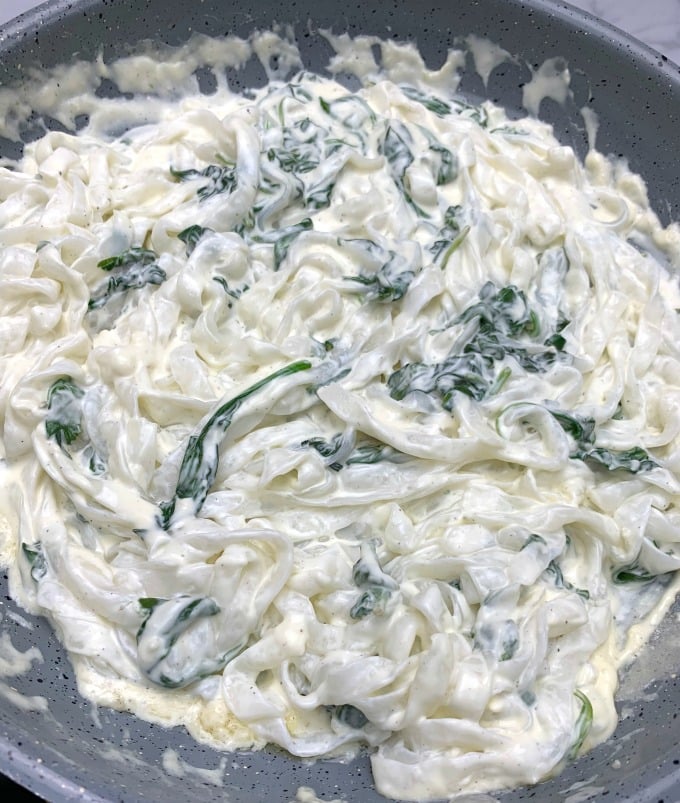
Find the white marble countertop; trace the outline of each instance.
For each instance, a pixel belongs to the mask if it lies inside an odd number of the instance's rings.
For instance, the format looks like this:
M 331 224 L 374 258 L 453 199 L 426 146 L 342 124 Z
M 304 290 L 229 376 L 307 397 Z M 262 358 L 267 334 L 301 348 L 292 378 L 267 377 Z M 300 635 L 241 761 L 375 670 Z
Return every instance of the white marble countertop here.
M 662 53 L 677 64 L 680 64 L 680 0 L 648 0 L 642 4 L 639 0 L 567 0 L 573 4 L 609 22 Z M 41 0 L 0 0 L 0 24 L 38 5 Z

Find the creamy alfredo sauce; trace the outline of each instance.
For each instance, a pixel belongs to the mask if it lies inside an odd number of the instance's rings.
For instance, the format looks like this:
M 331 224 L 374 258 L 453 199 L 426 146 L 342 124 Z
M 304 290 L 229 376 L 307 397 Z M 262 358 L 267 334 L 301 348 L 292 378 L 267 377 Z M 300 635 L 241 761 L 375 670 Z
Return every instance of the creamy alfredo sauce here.
M 92 122 L 77 136 L 53 132 L 27 146 L 21 162 L 0 169 L 0 311 L 3 511 L 12 532 L 3 545 L 13 593 L 28 610 L 49 616 L 73 661 L 83 693 L 98 703 L 131 710 L 150 720 L 185 725 L 194 737 L 225 750 L 276 743 L 300 757 L 339 755 L 370 746 L 376 786 L 387 797 L 426 799 L 537 782 L 612 733 L 617 666 L 635 610 L 651 610 L 677 567 L 680 369 L 677 281 L 644 248 L 653 244 L 672 260 L 678 255 L 678 228 L 660 229 L 639 179 L 591 151 L 584 166 L 535 118 L 511 122 L 493 105 L 470 106 L 445 91 L 455 58 L 437 73 L 402 68 L 350 95 L 339 83 L 304 72 L 243 97 L 219 83 L 217 93 L 148 103 L 146 125 L 121 124 L 141 115 L 139 101 L 102 101 L 85 91 Z M 350 62 L 348 44 L 338 39 L 336 67 Z M 267 37 L 252 44 L 269 60 Z

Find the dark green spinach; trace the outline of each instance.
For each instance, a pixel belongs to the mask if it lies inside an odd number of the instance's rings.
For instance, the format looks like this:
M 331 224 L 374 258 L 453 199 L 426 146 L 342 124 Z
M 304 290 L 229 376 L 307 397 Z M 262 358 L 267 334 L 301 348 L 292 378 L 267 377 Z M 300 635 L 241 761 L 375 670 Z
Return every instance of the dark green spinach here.
M 142 248 L 131 248 L 119 255 L 102 260 L 98 263 L 98 267 L 113 274 L 104 285 L 100 286 L 91 297 L 88 303 L 88 311 L 99 309 L 114 297 L 121 295 L 132 289 L 140 289 L 147 285 L 161 285 L 167 278 L 166 272 L 156 264 L 157 256 L 155 252 Z
M 332 715 L 335 720 L 351 729 L 358 730 L 362 729 L 369 721 L 362 711 L 354 706 L 349 704 L 343 704 L 341 705 L 332 707 Z
M 467 308 L 454 320 L 453 324 L 468 324 L 465 335 L 452 352 L 441 364 L 409 363 L 391 374 L 387 382 L 391 397 L 399 401 L 410 393 L 417 391 L 437 396 L 445 410 L 453 409 L 456 391 L 479 401 L 498 389 L 500 379 L 505 382 L 509 374 L 497 370 L 497 365 L 508 357 L 514 358 L 521 367 L 530 372 L 546 371 L 561 355 L 553 345 L 547 347 L 537 339 L 539 328 L 537 316 L 528 306 L 524 293 L 512 285 L 497 290 L 493 283 L 487 282 L 481 289 L 478 302 Z
M 413 200 L 405 185 L 405 172 L 415 159 L 411 150 L 412 137 L 405 125 L 393 120 L 387 127 L 385 135 L 380 146 L 380 150 L 389 164 L 393 181 L 403 196 L 408 205 L 415 211 L 418 216 L 425 218 L 429 217 L 427 213 L 418 206 Z
M 567 761 L 573 761 L 577 756 L 592 726 L 593 718 L 593 710 L 592 705 L 588 697 L 579 690 L 575 690 L 574 694 L 581 703 L 581 707 L 575 725 L 575 739 L 566 756 Z
M 97 267 L 107 272 L 119 268 L 128 267 L 132 265 L 149 265 L 155 262 L 158 258 L 156 253 L 152 250 L 141 247 L 132 247 L 118 255 L 103 259 L 97 263 Z
M 464 223 L 464 210 L 460 205 L 448 206 L 444 216 L 444 224 L 438 233 L 437 238 L 427 249 L 432 253 L 434 262 L 440 261 L 440 267 L 444 269 L 453 253 L 459 248 L 471 229 L 471 226 Z
M 22 543 L 22 552 L 30 567 L 30 573 L 33 580 L 37 583 L 47 574 L 48 569 L 41 542 L 37 542 L 31 546 Z
M 194 597 L 186 595 L 182 595 L 170 599 L 154 598 L 140 598 L 139 605 L 144 618 L 137 632 L 137 641 L 140 666 L 150 680 L 166 688 L 181 688 L 201 678 L 220 670 L 228 662 L 228 656 L 222 656 L 216 659 L 201 659 L 192 654 L 182 660 L 172 655 L 173 649 L 182 636 L 191 628 L 192 624 L 201 619 L 217 615 L 221 610 L 218 604 L 210 597 Z
M 329 469 L 338 472 L 345 466 L 356 464 L 374 464 L 382 461 L 393 462 L 402 462 L 409 459 L 406 455 L 385 444 L 377 443 L 366 443 L 352 447 L 347 457 L 334 459 L 339 453 L 347 451 L 348 442 L 347 437 L 344 433 L 337 433 L 329 440 L 319 437 L 311 438 L 301 442 L 300 447 L 312 447 L 326 460 Z
M 390 250 L 388 261 L 383 264 L 377 272 L 371 275 L 362 275 L 345 277 L 345 281 L 349 281 L 361 285 L 360 291 L 367 301 L 375 301 L 383 303 L 389 303 L 400 300 L 406 293 L 415 276 L 415 272 L 409 268 L 404 257 Z
M 412 86 L 406 85 L 402 85 L 400 88 L 405 96 L 419 103 L 428 110 L 441 117 L 451 114 L 452 110 L 451 105 L 445 101 L 435 96 L 426 94 Z
M 633 447 L 627 450 L 620 451 L 606 449 L 602 447 L 595 447 L 591 449 L 578 449 L 573 456 L 585 461 L 606 467 L 609 471 L 620 470 L 625 470 L 631 473 L 645 472 L 657 468 L 659 464 L 651 458 L 647 452 L 640 447 Z
M 251 396 L 276 379 L 310 369 L 312 364 L 307 361 L 297 361 L 286 366 L 261 379 L 233 398 L 223 404 L 211 415 L 198 434 L 190 437 L 180 466 L 178 479 L 173 499 L 159 504 L 160 513 L 156 520 L 158 525 L 166 530 L 171 527 L 177 501 L 183 499 L 191 499 L 193 503 L 193 512 L 196 516 L 202 507 L 216 476 L 219 465 L 219 448 L 222 438 L 242 404 Z
M 201 202 L 219 194 L 232 192 L 237 187 L 237 170 L 234 164 L 219 165 L 211 164 L 201 170 L 192 169 L 184 170 L 178 170 L 174 168 L 170 168 L 171 175 L 177 180 L 182 182 L 204 178 L 208 179 L 207 183 L 197 189 L 197 194 Z
M 577 459 L 607 468 L 609 471 L 624 470 L 634 474 L 649 471 L 659 466 L 643 448 L 637 446 L 626 450 L 612 450 L 594 445 L 595 439 L 595 420 L 590 417 L 585 417 L 573 412 L 567 413 L 546 404 L 546 408 L 558 422 L 564 431 L 572 437 L 576 443 L 576 447 L 569 457 Z
M 398 589 L 399 585 L 390 575 L 383 571 L 378 561 L 376 547 L 373 542 L 363 542 L 361 546 L 361 558 L 353 565 L 352 578 L 355 585 L 364 590 L 350 610 L 350 618 L 355 619 L 361 619 L 373 613 L 380 614 L 384 613 L 385 606 L 394 591 Z
M 616 568 L 612 573 L 613 582 L 618 585 L 623 585 L 633 583 L 646 583 L 657 579 L 657 575 L 652 575 L 644 568 L 637 563 L 633 563 L 626 566 Z
M 560 566 L 555 560 L 551 560 L 546 567 L 544 574 L 552 578 L 554 583 L 557 588 L 563 588 L 568 591 L 573 591 L 579 596 L 586 600 L 590 598 L 589 590 L 577 588 L 570 582 L 565 579 Z
M 212 279 L 222 287 L 226 294 L 235 300 L 237 300 L 249 289 L 249 285 L 245 285 L 241 288 L 234 289 L 229 287 L 227 280 L 221 276 L 213 276 Z
M 71 444 L 81 435 L 82 399 L 86 392 L 74 383 L 70 376 L 57 379 L 50 387 L 47 396 L 48 413 L 45 419 L 46 434 L 50 438 L 54 438 L 62 449 Z
M 273 244 L 274 270 L 278 271 L 292 244 L 302 233 L 313 229 L 313 224 L 311 218 L 305 218 L 298 223 L 281 229 L 275 229 L 261 235 L 253 236 L 253 241 L 260 243 Z
M 184 242 L 186 247 L 185 251 L 188 258 L 191 255 L 195 249 L 199 241 L 204 235 L 205 233 L 213 231 L 210 229 L 196 224 L 186 228 L 177 234 L 177 238 Z

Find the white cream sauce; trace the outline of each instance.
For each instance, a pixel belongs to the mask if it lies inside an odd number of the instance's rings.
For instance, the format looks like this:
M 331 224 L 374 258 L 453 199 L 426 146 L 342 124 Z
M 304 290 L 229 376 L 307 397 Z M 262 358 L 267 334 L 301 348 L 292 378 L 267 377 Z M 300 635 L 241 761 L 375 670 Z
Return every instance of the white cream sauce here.
M 297 789 L 295 799 L 289 803 L 345 803 L 347 802 L 341 799 L 327 800 L 320 799 L 312 788 L 304 786 Z
M 178 752 L 171 748 L 166 748 L 161 757 L 163 769 L 170 775 L 177 778 L 191 777 L 215 786 L 222 787 L 227 763 L 226 759 L 221 760 L 219 766 L 212 769 L 197 767 L 187 762 L 181 758 Z M 223 800 L 228 801 L 228 797 L 224 796 Z
M 301 62 L 290 30 L 219 42 L 198 36 L 185 48 L 58 70 L 58 94 L 45 79 L 25 88 L 22 107 L 0 89 L 0 116 L 9 135 L 29 107 L 69 123 L 86 113 L 90 124 L 77 136 L 53 132 L 27 146 L 22 162 L 0 170 L 0 422 L 2 426 L 2 558 L 11 570 L 10 592 L 30 611 L 49 616 L 72 659 L 81 692 L 91 700 L 166 725 L 182 724 L 199 740 L 225 750 L 276 743 L 298 756 L 349 755 L 368 744 L 377 788 L 388 797 L 466 796 L 539 781 L 614 731 L 617 668 L 634 653 L 673 596 L 651 580 L 680 568 L 677 517 L 680 413 L 678 279 L 639 244 L 649 241 L 673 271 L 680 265 L 680 229 L 658 225 L 639 178 L 591 150 L 584 167 L 536 118 L 511 122 L 494 105 L 470 106 L 454 95 L 465 53 L 453 50 L 439 70 L 428 70 L 413 46 L 323 33 L 336 51 L 328 70 L 358 77 L 366 85 L 353 96 L 333 80 L 303 73 L 286 81 Z M 554 58 L 538 69 L 524 94 L 526 108 L 536 113 L 544 95 L 563 102 L 569 94 L 568 65 Z M 272 83 L 246 98 L 230 92 L 222 68 L 243 64 L 255 52 Z M 129 101 L 97 99 L 92 92 L 103 78 L 152 96 Z M 485 80 L 504 54 L 473 41 L 476 68 Z M 215 69 L 217 91 L 198 94 L 193 72 L 202 63 Z M 647 589 L 644 623 L 623 588 Z M 166 751 L 167 772 L 191 772 L 174 751 Z
M 0 682 L 0 696 L 16 707 L 24 711 L 32 711 L 47 712 L 49 708 L 47 699 L 40 695 L 30 695 L 20 692 L 6 680 L 19 676 L 29 671 L 35 663 L 39 663 L 44 660 L 38 647 L 33 646 L 23 652 L 17 649 L 12 642 L 10 634 L 3 630 L 0 634 Z
M 475 69 L 482 80 L 486 88 L 490 77 L 494 69 L 504 63 L 517 61 L 510 53 L 495 43 L 485 38 L 473 34 L 466 37 L 465 42 L 473 57 Z
M 531 113 L 538 117 L 542 100 L 548 98 L 562 105 L 571 95 L 570 83 L 571 78 L 567 62 L 563 57 L 559 56 L 545 60 L 536 70 L 532 69 L 532 79 L 523 86 L 523 106 Z

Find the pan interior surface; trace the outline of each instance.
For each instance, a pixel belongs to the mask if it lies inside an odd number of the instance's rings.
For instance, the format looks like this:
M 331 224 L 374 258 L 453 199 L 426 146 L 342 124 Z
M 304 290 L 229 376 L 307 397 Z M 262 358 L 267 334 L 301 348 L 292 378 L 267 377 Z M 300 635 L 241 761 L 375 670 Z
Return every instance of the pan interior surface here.
M 562 105 L 545 100 L 540 116 L 554 125 L 557 136 L 583 156 L 588 144 L 580 108 L 591 106 L 599 116 L 598 150 L 627 158 L 631 168 L 647 180 L 651 202 L 663 223 L 680 218 L 680 186 L 672 169 L 680 112 L 680 76 L 676 67 L 610 28 L 563 5 L 502 0 L 474 0 L 426 7 L 412 2 L 388 5 L 376 1 L 349 6 L 330 1 L 319 8 L 295 2 L 263 3 L 244 12 L 210 0 L 189 11 L 181 0 L 148 0 L 140 8 L 89 0 L 80 3 L 54 2 L 7 27 L 0 41 L 0 85 L 14 83 L 36 63 L 48 67 L 78 58 L 93 59 L 101 50 L 107 62 L 145 38 L 180 45 L 194 32 L 217 36 L 233 33 L 242 37 L 278 22 L 293 25 L 305 65 L 321 71 L 329 53 L 318 36 L 304 34 L 319 28 L 416 42 L 430 67 L 441 64 L 455 40 L 472 33 L 496 42 L 519 59 L 494 70 L 486 88 L 474 70 L 466 70 L 460 89 L 472 98 L 486 97 L 506 107 L 511 115 L 523 115 L 521 87 L 544 59 L 562 56 L 569 64 L 573 97 Z M 68 660 L 46 621 L 28 617 L 6 597 L 1 624 L 21 652 L 39 644 L 44 661 L 35 663 L 29 672 L 7 681 L 26 698 L 44 697 L 49 701 L 47 714 L 37 702 L 32 711 L 5 704 L 0 715 L 0 769 L 49 800 L 166 800 L 181 786 L 183 799 L 226 800 L 241 803 L 263 800 L 294 800 L 300 787 L 310 787 L 322 800 L 384 801 L 374 790 L 367 756 L 346 764 L 334 761 L 304 762 L 275 751 L 224 755 L 193 742 L 184 732 L 149 725 L 127 714 L 98 709 L 79 696 Z M 606 791 L 609 799 L 646 802 L 669 799 L 679 782 L 680 723 L 674 715 L 680 703 L 680 690 L 673 675 L 654 679 L 655 659 L 677 633 L 676 605 L 650 644 L 648 662 L 627 701 L 618 707 L 626 714 L 613 739 L 590 752 L 555 779 L 536 787 L 498 795 L 506 802 L 536 799 L 547 801 L 598 799 Z M 247 67 L 241 78 L 244 86 L 263 84 L 263 74 Z M 1 155 L 16 156 L 12 142 L 0 139 Z M 224 786 L 214 784 L 218 767 Z M 30 627 L 16 627 L 20 616 Z

